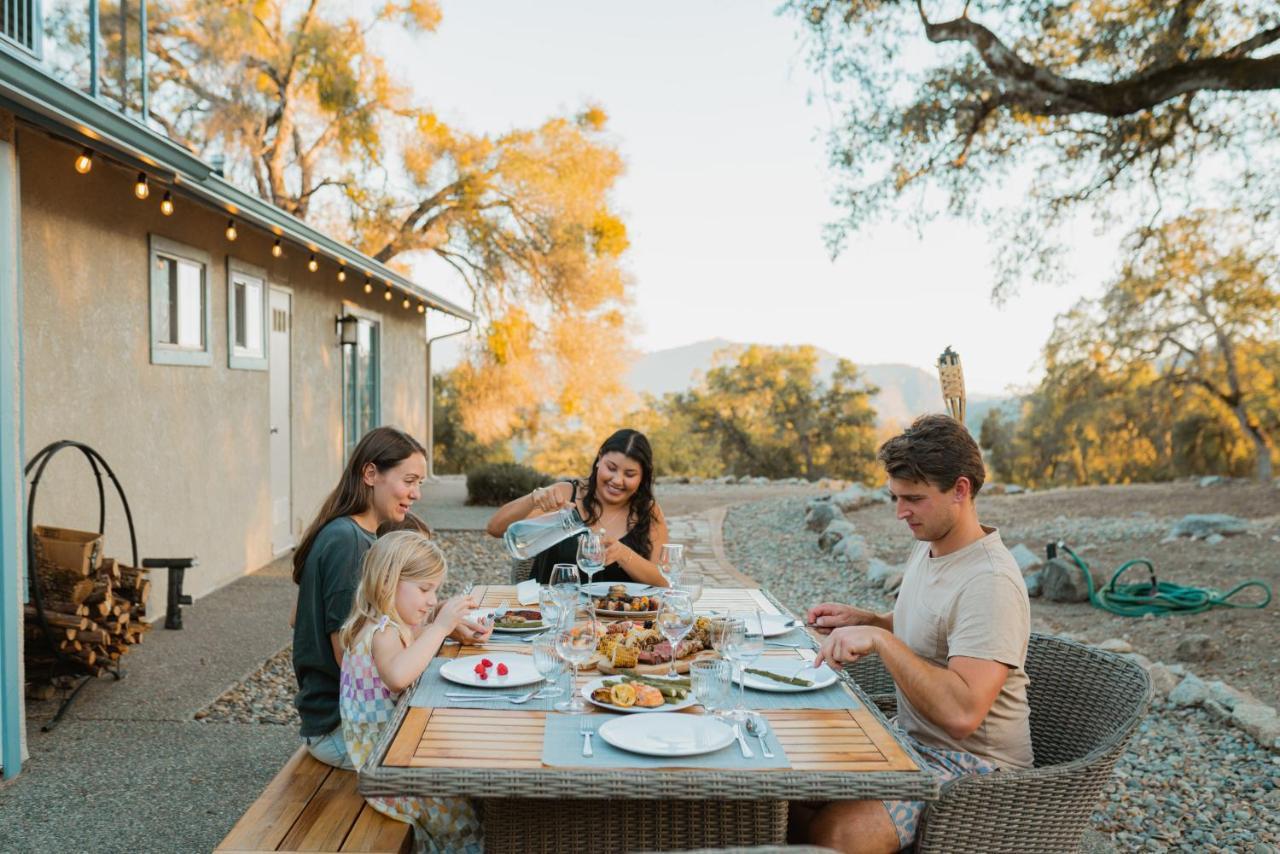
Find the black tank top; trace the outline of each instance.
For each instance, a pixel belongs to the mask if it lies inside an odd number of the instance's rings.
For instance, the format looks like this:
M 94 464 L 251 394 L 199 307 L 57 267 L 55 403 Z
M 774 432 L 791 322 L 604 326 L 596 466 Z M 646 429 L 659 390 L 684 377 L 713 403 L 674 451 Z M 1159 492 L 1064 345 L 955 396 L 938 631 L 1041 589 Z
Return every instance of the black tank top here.
M 536 579 L 539 584 L 546 584 L 549 580 L 553 566 L 558 563 L 577 564 L 578 537 L 574 536 L 561 541 L 535 556 L 531 577 Z M 632 580 L 618 562 L 608 564 L 594 575 L 592 582 L 624 582 Z M 640 554 L 641 549 L 634 529 L 629 531 L 618 541 Z M 577 481 L 570 481 L 572 489 L 571 501 L 576 503 Z M 586 575 L 579 570 L 580 581 L 586 582 Z M 641 554 L 646 560 L 650 556 Z

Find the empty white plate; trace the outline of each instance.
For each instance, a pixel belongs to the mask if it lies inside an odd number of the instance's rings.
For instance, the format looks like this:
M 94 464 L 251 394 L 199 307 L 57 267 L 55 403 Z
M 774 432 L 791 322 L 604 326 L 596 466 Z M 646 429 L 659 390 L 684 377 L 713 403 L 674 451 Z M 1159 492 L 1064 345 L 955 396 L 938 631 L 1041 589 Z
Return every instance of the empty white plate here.
M 791 659 L 778 656 L 759 657 L 749 668 L 769 671 L 786 676 L 796 676 L 814 682 L 809 686 L 794 685 L 749 673 L 745 673 L 745 686 L 750 689 L 778 693 L 795 693 L 816 690 L 830 686 L 838 680 L 838 675 L 825 664 L 815 670 L 810 666 L 811 662 L 800 659 Z
M 440 670 L 441 676 L 452 682 L 470 687 L 489 688 L 508 688 L 533 684 L 543 680 L 543 676 L 537 670 L 530 655 L 507 652 L 491 652 L 484 655 L 477 655 L 454 659 L 444 664 Z M 481 679 L 474 669 L 485 657 L 493 663 L 488 669 L 488 679 Z M 498 675 L 498 663 L 507 665 L 508 673 L 504 676 Z
M 728 724 L 710 716 L 664 712 L 644 715 L 631 715 L 612 719 L 599 728 L 598 734 L 607 743 L 619 749 L 646 755 L 662 757 L 678 757 L 712 753 L 729 745 L 735 741 L 733 730 Z
M 636 706 L 625 707 L 599 701 L 592 697 L 592 692 L 601 687 L 607 681 L 616 682 L 620 677 L 600 677 L 584 684 L 581 689 L 582 696 L 588 701 L 599 707 L 613 711 L 627 713 L 648 713 L 675 712 L 693 705 L 697 702 L 691 690 L 682 701 L 651 708 Z
M 800 621 L 785 615 L 760 613 L 761 625 L 764 637 L 768 638 L 782 635 L 802 626 Z

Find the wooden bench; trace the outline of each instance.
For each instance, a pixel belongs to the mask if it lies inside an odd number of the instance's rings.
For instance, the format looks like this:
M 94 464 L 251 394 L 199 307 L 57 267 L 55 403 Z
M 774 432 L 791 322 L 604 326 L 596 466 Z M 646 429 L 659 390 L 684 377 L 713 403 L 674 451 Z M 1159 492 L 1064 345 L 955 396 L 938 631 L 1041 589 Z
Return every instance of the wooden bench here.
M 412 850 L 413 835 L 411 826 L 384 816 L 367 804 L 357 790 L 357 777 L 354 772 L 335 769 L 316 760 L 301 746 L 217 847 L 216 852 L 316 851 L 333 852 L 408 852 Z

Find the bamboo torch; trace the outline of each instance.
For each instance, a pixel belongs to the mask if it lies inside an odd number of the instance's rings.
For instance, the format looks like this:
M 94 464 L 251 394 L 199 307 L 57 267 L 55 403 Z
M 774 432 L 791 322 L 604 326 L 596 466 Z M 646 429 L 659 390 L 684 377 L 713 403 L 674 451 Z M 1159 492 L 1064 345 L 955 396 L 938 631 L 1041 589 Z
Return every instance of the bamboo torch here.
M 937 363 L 942 394 L 948 413 L 961 424 L 965 424 L 966 400 L 964 378 L 959 355 L 948 346 L 940 356 Z

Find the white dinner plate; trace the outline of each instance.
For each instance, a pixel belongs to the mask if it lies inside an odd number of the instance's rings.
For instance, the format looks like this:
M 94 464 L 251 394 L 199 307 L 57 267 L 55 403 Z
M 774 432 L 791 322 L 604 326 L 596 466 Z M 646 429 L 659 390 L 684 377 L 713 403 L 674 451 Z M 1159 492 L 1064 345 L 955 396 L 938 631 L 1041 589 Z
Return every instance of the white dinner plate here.
M 802 626 L 802 622 L 786 615 L 761 613 L 760 618 L 764 638 L 769 638 L 782 635 Z
M 775 693 L 796 693 L 822 689 L 835 683 L 839 678 L 837 673 L 824 664 L 815 670 L 811 666 L 811 661 L 772 656 L 760 658 L 748 667 L 755 669 L 766 670 L 786 676 L 798 676 L 812 681 L 813 685 L 807 687 L 788 684 L 750 673 L 745 673 L 745 688 Z
M 665 589 L 646 584 L 634 582 L 596 582 L 582 586 L 583 591 L 594 597 L 602 597 L 607 595 L 612 587 L 620 585 L 625 587 L 627 595 L 631 596 L 644 595 L 656 595 Z
M 536 627 L 509 628 L 494 624 L 494 632 L 522 633 L 534 633 L 546 630 L 550 627 L 545 623 Z M 467 618 L 476 621 L 485 621 L 489 624 L 493 624 L 493 615 L 496 609 L 490 608 L 482 608 L 469 613 Z M 539 608 L 521 608 L 508 609 L 511 610 L 536 610 L 540 612 Z
M 614 676 L 597 678 L 584 684 L 581 689 L 582 696 L 588 701 L 599 707 L 613 711 L 627 713 L 649 713 L 672 712 L 687 708 L 695 704 L 696 700 L 691 690 L 684 700 L 672 704 L 665 703 L 661 706 L 650 708 L 634 706 L 626 707 L 601 702 L 592 698 L 592 692 L 603 685 L 607 681 L 617 682 L 621 677 Z
M 508 688 L 529 685 L 542 681 L 544 677 L 536 668 L 530 655 L 510 652 L 491 652 L 486 654 L 453 659 L 444 664 L 440 670 L 441 676 L 452 682 L 470 687 L 485 688 Z M 494 665 L 488 669 L 488 678 L 483 681 L 473 669 L 483 658 L 488 658 Z M 504 676 L 498 675 L 496 666 L 500 663 L 505 663 L 508 669 L 508 674 Z
M 659 757 L 677 757 L 698 755 L 715 752 L 733 743 L 735 739 L 731 726 L 709 715 L 687 715 L 679 713 L 662 712 L 648 715 L 630 715 L 612 719 L 599 728 L 598 733 L 605 742 L 621 750 Z

